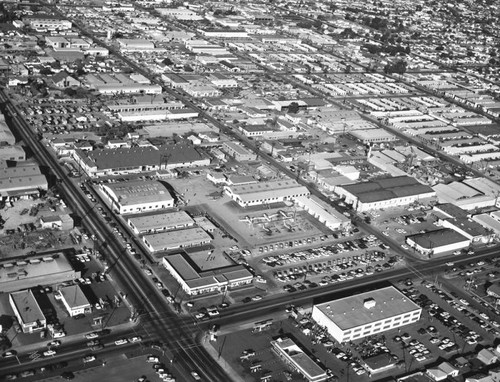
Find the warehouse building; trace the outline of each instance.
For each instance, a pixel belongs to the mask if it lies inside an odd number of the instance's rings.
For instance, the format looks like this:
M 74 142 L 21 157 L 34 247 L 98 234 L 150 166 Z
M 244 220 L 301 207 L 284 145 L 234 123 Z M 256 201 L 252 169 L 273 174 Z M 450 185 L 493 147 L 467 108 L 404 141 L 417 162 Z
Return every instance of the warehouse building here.
M 231 141 L 227 141 L 223 143 L 222 150 L 237 161 L 251 161 L 256 160 L 257 156 L 255 153 L 247 149 L 242 145 L 236 142 Z
M 406 237 L 406 243 L 417 251 L 425 255 L 429 255 L 438 254 L 446 252 L 453 252 L 467 247 L 471 244 L 471 240 L 453 229 L 446 228 L 436 230 L 412 235 Z
M 290 179 L 286 180 L 281 180 L 261 182 L 253 184 L 249 184 L 229 186 L 224 187 L 225 192 L 235 201 L 241 206 L 243 207 L 273 203 L 282 202 L 286 200 L 293 200 L 294 198 L 311 195 L 307 187 L 301 186 L 297 181 Z
M 351 220 L 331 207 L 327 205 L 317 198 L 315 196 L 309 197 L 302 196 L 294 199 L 294 201 L 298 206 L 302 208 L 332 231 L 344 229 L 351 226 Z
M 65 287 L 59 289 L 58 293 L 62 302 L 70 316 L 73 317 L 80 314 L 84 314 L 91 313 L 91 305 L 85 295 L 81 289 L 80 285 L 73 285 Z
M 180 168 L 206 166 L 210 164 L 210 159 L 205 155 L 192 146 L 184 143 L 177 144 L 167 144 L 160 146 L 139 146 L 111 149 L 101 149 L 89 151 L 81 150 L 75 150 L 72 155 L 74 160 L 78 163 L 81 169 L 90 177 L 96 177 L 112 175 L 123 175 L 146 172 Z
M 143 236 L 143 240 L 149 251 L 153 253 L 161 251 L 166 251 L 181 248 L 185 248 L 204 245 L 204 244 L 208 244 L 212 241 L 212 237 L 202 229 L 197 227 L 178 230 L 170 231 L 147 235 Z
M 354 130 L 349 132 L 351 135 L 362 143 L 365 144 L 377 143 L 394 141 L 398 139 L 396 136 L 390 133 L 383 129 L 375 128 L 374 129 L 370 129 Z
M 119 214 L 134 213 L 170 208 L 174 207 L 174 199 L 164 185 L 158 181 L 150 181 L 137 180 L 133 181 L 128 181 L 112 183 L 101 183 L 100 188 L 108 202 L 110 203 L 113 210 Z
M 181 253 L 163 257 L 162 262 L 164 266 L 178 283 L 184 292 L 189 295 L 200 295 L 210 293 L 217 293 L 251 284 L 253 280 L 253 274 L 242 265 L 236 265 L 208 271 L 202 271 L 185 253 Z
M 48 184 L 45 175 L 41 174 L 40 167 L 33 165 L 27 165 L 29 166 L 6 167 L 0 168 L 0 195 L 4 201 L 13 199 L 26 198 L 30 196 L 39 196 L 41 191 L 46 191 L 48 188 Z
M 73 280 L 81 277 L 80 271 L 75 271 L 66 257 L 63 253 L 55 253 L 48 255 L 40 255 L 27 258 L 13 258 L 0 262 L 0 290 L 7 292 L 34 287 L 40 285 L 48 285 Z
M 281 338 L 270 342 L 272 349 L 279 358 L 294 371 L 302 375 L 308 382 L 319 382 L 327 380 L 329 377 L 324 369 L 320 366 L 308 355 L 290 338 Z
M 9 294 L 9 302 L 22 329 L 23 333 L 31 333 L 40 331 L 46 328 L 46 319 L 31 290 L 27 289 Z
M 184 211 L 173 211 L 175 212 L 161 213 L 151 215 L 135 216 L 128 217 L 128 223 L 129 225 L 137 235 L 141 235 L 155 233 L 165 231 L 178 230 L 194 226 L 195 223 L 192 217 Z
M 340 186 L 336 188 L 336 193 L 345 198 L 345 202 L 352 205 L 353 209 L 360 212 L 376 209 L 395 207 L 400 207 L 411 204 L 417 201 L 428 201 L 436 195 L 435 191 L 431 187 L 422 184 L 412 177 L 406 176 L 400 176 L 396 177 L 384 178 L 368 182 L 362 182 Z
M 355 340 L 417 322 L 420 318 L 422 309 L 394 287 L 390 286 L 384 288 L 354 295 L 327 302 L 313 306 L 312 317 L 319 325 L 325 327 L 331 336 L 340 343 Z

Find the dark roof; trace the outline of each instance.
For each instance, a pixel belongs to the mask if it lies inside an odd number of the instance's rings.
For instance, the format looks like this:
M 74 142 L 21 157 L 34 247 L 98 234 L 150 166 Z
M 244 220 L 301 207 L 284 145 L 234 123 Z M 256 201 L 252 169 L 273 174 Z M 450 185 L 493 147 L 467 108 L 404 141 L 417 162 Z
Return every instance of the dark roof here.
M 457 232 L 453 230 L 448 228 L 441 229 L 407 236 L 406 239 L 412 241 L 423 248 L 430 249 L 443 246 L 457 243 L 469 240 L 464 236 Z
M 170 165 L 178 163 L 187 163 L 204 159 L 204 156 L 193 147 L 185 144 L 177 144 L 175 145 L 166 145 L 155 147 L 138 147 L 94 150 L 86 153 L 79 153 L 81 157 L 87 156 L 90 162 L 95 164 L 98 169 L 129 168 L 145 165 L 159 165 L 161 161 Z
M 375 371 L 379 369 L 389 367 L 387 366 L 394 365 L 395 361 L 386 353 L 382 353 L 365 359 L 362 359 L 371 370 Z
M 461 208 L 450 203 L 442 203 L 444 204 L 439 204 L 433 207 L 433 209 L 446 215 L 449 217 L 456 218 L 467 218 L 468 216 L 468 212 L 467 212 Z
M 380 201 L 427 193 L 433 192 L 432 188 L 426 185 L 421 184 L 414 178 L 407 176 L 378 179 L 370 182 L 361 182 L 342 186 L 345 190 L 358 198 L 360 202 L 367 203 Z
M 500 136 L 500 126 L 497 124 L 490 124 L 486 125 L 468 126 L 467 125 L 467 130 L 471 132 L 473 134 L 480 134 L 486 136 Z M 500 112 L 500 107 L 499 110 Z
M 301 100 L 306 103 L 308 107 L 318 107 L 327 105 L 327 104 L 323 99 L 314 97 L 315 98 L 302 98 Z

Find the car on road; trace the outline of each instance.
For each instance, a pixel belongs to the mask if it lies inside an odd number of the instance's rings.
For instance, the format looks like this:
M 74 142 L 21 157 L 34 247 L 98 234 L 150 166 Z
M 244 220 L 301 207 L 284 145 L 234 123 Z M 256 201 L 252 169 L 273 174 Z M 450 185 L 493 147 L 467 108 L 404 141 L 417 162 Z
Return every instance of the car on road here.
M 258 301 L 263 299 L 263 297 L 259 295 L 256 295 L 251 298 L 253 301 Z
M 145 268 L 144 271 L 146 275 L 150 276 L 152 275 L 152 271 L 148 268 Z
M 7 358 L 16 356 L 17 354 L 18 353 L 14 350 L 11 350 L 4 352 L 2 355 L 3 358 Z
M 91 347 L 97 345 L 101 344 L 100 343 L 100 341 L 98 340 L 92 340 L 86 343 L 87 347 Z
M 43 356 L 47 357 L 56 355 L 57 352 L 56 351 L 51 349 L 52 350 L 48 350 L 43 352 Z
M 94 339 L 99 337 L 99 334 L 95 332 L 91 332 L 93 333 L 89 333 L 85 335 L 85 338 L 88 339 Z
M 136 337 L 132 337 L 127 340 L 132 343 L 138 342 L 141 342 L 142 341 L 142 337 L 138 336 L 134 336 Z
M 149 355 L 146 360 L 149 363 L 157 363 L 159 362 L 159 358 L 155 356 L 151 355 Z
M 191 371 L 191 376 L 192 376 L 194 380 L 199 381 L 201 380 L 201 378 L 197 372 L 195 371 Z
M 115 345 L 123 345 L 128 343 L 128 340 L 126 339 L 119 339 L 115 341 Z
M 61 345 L 61 341 L 57 340 L 56 340 L 49 342 L 47 345 L 47 347 L 51 348 L 52 347 L 57 347 Z
M 88 356 L 83 357 L 83 363 L 87 363 L 92 362 L 96 360 L 96 357 L 92 355 L 88 355 Z
M 102 344 L 97 344 L 99 345 L 95 345 L 90 348 L 92 352 L 93 351 L 98 351 L 103 349 L 104 347 L 104 345 Z

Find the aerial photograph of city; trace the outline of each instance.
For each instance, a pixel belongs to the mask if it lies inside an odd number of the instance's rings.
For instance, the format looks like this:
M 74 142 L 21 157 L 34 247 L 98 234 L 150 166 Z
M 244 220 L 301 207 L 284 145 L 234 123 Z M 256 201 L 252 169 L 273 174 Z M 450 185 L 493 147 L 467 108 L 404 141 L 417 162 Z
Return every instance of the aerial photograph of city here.
M 0 0 L 0 381 L 151 382 L 431 382 L 500 382 L 500 0 L 121 0 Z

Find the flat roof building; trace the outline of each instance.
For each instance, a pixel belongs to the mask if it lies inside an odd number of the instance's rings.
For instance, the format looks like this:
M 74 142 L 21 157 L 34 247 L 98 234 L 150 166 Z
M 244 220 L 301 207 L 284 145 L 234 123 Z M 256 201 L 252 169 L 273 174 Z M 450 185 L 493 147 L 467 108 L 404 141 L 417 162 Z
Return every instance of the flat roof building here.
M 460 250 L 467 247 L 471 244 L 471 240 L 454 230 L 449 228 L 445 228 L 432 231 L 411 235 L 406 237 L 406 243 L 413 248 L 423 254 L 430 255 Z
M 303 196 L 309 196 L 310 194 L 309 190 L 305 187 L 301 185 L 296 181 L 291 179 L 283 180 L 268 181 L 251 184 L 229 186 L 225 186 L 224 189 L 227 194 L 242 207 L 281 202 Z
M 359 339 L 368 336 L 384 332 L 402 326 L 417 322 L 420 318 L 422 309 L 393 286 L 387 287 L 338 299 L 313 306 L 312 317 L 319 325 L 326 327 L 330 335 L 341 343 Z
M 97 177 L 111 175 L 124 175 L 128 174 L 169 169 L 202 166 L 210 165 L 210 159 L 191 145 L 180 143 L 178 144 L 167 144 L 160 146 L 136 146 L 128 148 L 104 149 L 88 151 L 76 150 L 73 154 L 73 158 L 90 177 Z
M 41 172 L 39 166 L 34 165 L 21 166 L 0 168 L 0 195 L 3 199 L 20 198 L 24 198 L 33 195 L 39 195 L 41 190 L 48 190 L 48 185 L 46 177 Z
M 149 234 L 158 232 L 176 230 L 192 227 L 195 223 L 192 217 L 184 211 L 175 211 L 173 212 L 161 213 L 139 216 L 132 216 L 128 217 L 128 223 L 129 225 L 137 235 Z
M 147 235 L 143 236 L 143 240 L 149 251 L 154 253 L 157 252 L 189 247 L 199 246 L 210 243 L 212 241 L 212 237 L 202 229 L 198 227 L 190 228 L 180 230 L 170 231 Z
M 374 209 L 378 209 L 392 207 L 399 207 L 410 204 L 423 199 L 429 199 L 435 197 L 436 193 L 431 187 L 420 183 L 412 177 L 408 176 L 393 177 L 378 179 L 368 182 L 362 182 L 339 186 L 337 187 L 335 192 L 341 196 L 345 197 L 345 202 L 352 205 L 353 209 L 361 212 Z
M 148 181 L 136 180 L 134 181 L 128 181 L 112 183 L 101 183 L 100 188 L 111 205 L 112 209 L 118 213 L 122 214 L 131 213 L 135 213 L 170 208 L 174 207 L 174 200 L 167 188 L 160 181 Z
M 270 342 L 272 349 L 279 357 L 286 364 L 295 371 L 303 376 L 308 382 L 319 382 L 327 380 L 329 377 L 324 369 L 321 367 L 308 355 L 290 338 L 281 338 Z
M 163 257 L 162 262 L 164 266 L 179 284 L 186 294 L 191 295 L 198 295 L 210 293 L 216 293 L 250 284 L 253 279 L 253 274 L 242 265 L 235 265 L 221 268 L 214 270 L 202 271 L 185 253 L 181 253 Z
M 396 136 L 390 133 L 383 129 L 375 128 L 376 129 L 353 130 L 349 132 L 353 137 L 357 139 L 361 142 L 365 144 L 372 143 L 385 142 L 394 141 L 398 139 Z
M 25 257 L 13 258 L 0 262 L 0 290 L 7 292 L 34 287 L 40 285 L 48 285 L 73 280 L 81 277 L 80 271 L 74 270 L 63 252 L 50 254 L 33 256 L 28 258 Z
M 29 289 L 11 293 L 9 295 L 9 302 L 20 325 L 24 333 L 30 333 L 42 330 L 46 328 L 46 318 L 43 313 L 31 290 Z

